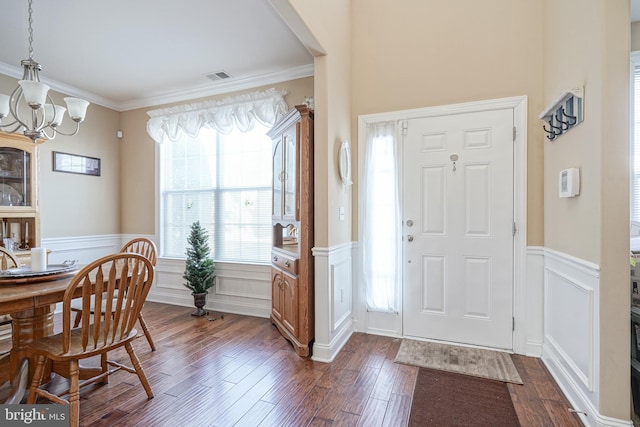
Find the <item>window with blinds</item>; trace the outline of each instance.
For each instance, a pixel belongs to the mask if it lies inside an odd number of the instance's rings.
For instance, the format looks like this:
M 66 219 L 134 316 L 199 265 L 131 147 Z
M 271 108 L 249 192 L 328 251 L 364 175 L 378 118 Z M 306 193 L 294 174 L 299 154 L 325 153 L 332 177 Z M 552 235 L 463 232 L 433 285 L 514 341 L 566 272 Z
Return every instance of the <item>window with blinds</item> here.
M 632 221 L 640 221 L 640 66 L 634 67 L 634 75 L 633 84 L 634 88 L 633 115 L 633 137 L 632 148 L 631 181 L 630 185 L 631 195 L 631 201 L 630 205 L 631 209 L 630 215 Z
M 236 130 L 229 134 L 223 134 L 211 129 L 203 128 L 196 138 L 184 136 L 177 141 L 168 141 L 160 145 L 161 246 L 164 257 L 184 258 L 191 224 L 197 220 L 208 231 L 211 251 L 214 261 L 246 263 L 269 263 L 271 246 L 271 139 L 265 134 L 269 129 L 257 123 L 252 130 L 244 133 Z

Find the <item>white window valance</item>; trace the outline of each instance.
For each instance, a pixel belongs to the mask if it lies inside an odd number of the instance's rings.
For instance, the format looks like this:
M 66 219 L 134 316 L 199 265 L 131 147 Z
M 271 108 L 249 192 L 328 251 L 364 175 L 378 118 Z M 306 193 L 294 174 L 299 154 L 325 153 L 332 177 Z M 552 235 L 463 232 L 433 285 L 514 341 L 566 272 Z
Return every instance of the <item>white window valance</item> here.
M 147 132 L 156 142 L 161 143 L 165 137 L 173 141 L 177 140 L 183 132 L 192 137 L 196 137 L 203 127 L 213 128 L 222 133 L 226 134 L 232 131 L 235 127 L 243 132 L 253 128 L 253 124 L 257 121 L 263 125 L 270 127 L 289 110 L 284 98 L 286 91 L 272 88 L 265 91 L 257 91 L 215 101 L 207 101 L 200 103 L 179 105 L 168 108 L 149 111 L 147 114 L 151 117 L 147 124 Z

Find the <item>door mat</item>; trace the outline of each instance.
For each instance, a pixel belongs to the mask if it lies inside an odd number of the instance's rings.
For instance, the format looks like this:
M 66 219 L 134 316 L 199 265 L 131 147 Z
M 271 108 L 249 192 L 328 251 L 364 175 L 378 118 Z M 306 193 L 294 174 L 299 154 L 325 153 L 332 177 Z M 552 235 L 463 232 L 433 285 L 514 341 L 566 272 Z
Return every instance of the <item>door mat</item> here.
M 419 368 L 413 395 L 408 427 L 452 427 L 456 426 L 491 427 L 518 427 L 520 424 L 506 383 L 443 371 L 423 368 Z
M 489 350 L 422 341 L 403 339 L 395 359 L 396 363 L 404 364 L 445 371 L 518 384 L 523 384 L 509 353 Z

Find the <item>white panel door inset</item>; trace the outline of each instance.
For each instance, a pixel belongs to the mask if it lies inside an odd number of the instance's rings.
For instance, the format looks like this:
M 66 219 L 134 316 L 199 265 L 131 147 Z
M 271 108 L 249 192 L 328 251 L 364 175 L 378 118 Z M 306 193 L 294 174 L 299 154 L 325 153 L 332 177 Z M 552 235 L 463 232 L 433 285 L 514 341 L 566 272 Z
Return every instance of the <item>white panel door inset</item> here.
M 404 225 L 403 260 L 404 264 L 403 297 L 403 335 L 512 350 L 513 282 L 513 240 L 512 227 L 514 218 L 513 181 L 513 109 L 503 109 L 409 120 L 403 143 L 403 205 Z

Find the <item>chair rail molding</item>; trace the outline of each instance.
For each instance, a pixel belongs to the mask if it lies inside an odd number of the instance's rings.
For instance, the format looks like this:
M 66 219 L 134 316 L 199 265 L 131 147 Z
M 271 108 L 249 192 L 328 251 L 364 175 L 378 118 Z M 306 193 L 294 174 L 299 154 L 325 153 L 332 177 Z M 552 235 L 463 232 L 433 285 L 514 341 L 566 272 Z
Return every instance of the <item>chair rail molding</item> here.
M 52 264 L 61 263 L 66 260 L 72 259 L 77 260 L 79 264 L 87 264 L 103 256 L 118 252 L 124 243 L 123 237 L 117 233 L 113 235 L 99 235 L 72 237 L 46 238 L 41 238 L 41 246 L 50 250 L 48 262 Z

